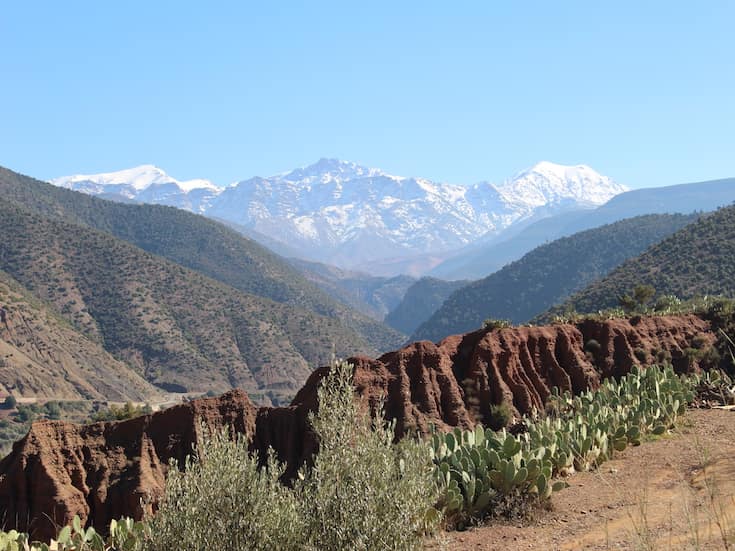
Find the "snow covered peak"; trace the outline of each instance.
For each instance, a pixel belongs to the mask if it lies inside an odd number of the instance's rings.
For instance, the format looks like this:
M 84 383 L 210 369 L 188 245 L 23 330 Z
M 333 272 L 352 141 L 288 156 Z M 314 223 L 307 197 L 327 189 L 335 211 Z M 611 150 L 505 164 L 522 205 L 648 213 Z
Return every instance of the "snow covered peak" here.
M 512 179 L 494 187 L 508 200 L 514 203 L 520 202 L 528 205 L 539 206 L 558 203 L 567 200 L 572 200 L 581 204 L 600 205 L 606 202 L 614 196 L 629 189 L 585 165 L 568 166 L 542 161 L 530 168 L 520 172 Z
M 130 186 L 137 191 L 143 190 L 153 183 L 157 183 L 171 180 L 161 169 L 153 165 L 147 164 L 115 172 L 95 174 L 80 174 L 57 178 L 51 181 L 52 184 L 62 187 L 69 188 L 74 188 L 73 184 L 84 182 L 92 182 L 102 185 L 125 185 Z
M 220 189 L 207 180 L 178 181 L 151 164 L 111 173 L 72 176 L 53 180 L 56 185 L 107 198 L 173 206 L 235 223 L 283 244 L 307 258 L 350 268 L 360 267 L 374 269 L 383 261 L 388 270 L 399 269 L 400 259 L 448 255 L 483 238 L 496 236 L 518 222 L 565 211 L 599 205 L 627 189 L 586 166 L 565 166 L 542 161 L 501 184 L 487 182 L 471 185 L 455 185 L 418 178 L 404 178 L 352 162 L 323 157 L 313 164 L 266 178 L 254 177 Z
M 381 170 L 376 168 L 368 168 L 353 162 L 330 158 L 322 158 L 314 164 L 275 176 L 271 179 L 282 181 L 306 184 L 317 183 L 340 183 L 360 178 L 382 176 L 388 176 L 394 179 L 400 178 L 390 176 Z
M 185 181 L 179 181 L 170 176 L 161 169 L 151 164 L 147 164 L 114 172 L 94 174 L 80 174 L 62 177 L 51 180 L 51 184 L 69 189 L 82 190 L 88 190 L 95 187 L 102 192 L 110 191 L 108 186 L 122 187 L 127 189 L 126 195 L 132 194 L 134 195 L 147 189 L 152 185 L 167 184 L 174 184 L 182 191 L 187 193 L 195 189 L 219 190 L 217 186 L 210 181 L 202 179 L 196 179 Z

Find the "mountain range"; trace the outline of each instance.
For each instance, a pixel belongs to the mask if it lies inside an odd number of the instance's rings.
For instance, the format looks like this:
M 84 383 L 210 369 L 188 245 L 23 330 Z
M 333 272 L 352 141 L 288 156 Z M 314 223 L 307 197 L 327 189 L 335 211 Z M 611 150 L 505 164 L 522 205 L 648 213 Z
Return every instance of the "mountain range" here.
M 627 188 L 583 165 L 564 166 L 544 161 L 500 184 L 482 182 L 470 185 L 439 183 L 423 178 L 405 178 L 350 162 L 333 159 L 321 159 L 315 164 L 266 178 L 254 177 L 221 188 L 207 180 L 178 181 L 151 165 L 110 173 L 61 177 L 51 181 L 57 186 L 117 200 L 170 205 L 231 223 L 247 232 L 255 239 L 261 235 L 288 248 L 303 259 L 329 263 L 343 268 L 362 269 L 374 275 L 418 274 L 437 265 L 458 249 L 499 234 L 511 226 L 554 214 L 599 206 Z
M 444 279 L 458 279 L 462 278 L 479 279 L 495 272 L 509 263 L 519 259 L 525 254 L 538 246 L 553 240 L 624 219 L 649 214 L 708 212 L 729 204 L 735 201 L 735 178 L 630 190 L 617 195 L 598 208 L 570 211 L 553 215 L 525 224 L 517 224 L 491 239 L 472 244 L 459 251 L 429 272 L 431 276 Z
M 89 350 L 72 354 L 86 369 L 97 369 L 105 356 L 132 371 L 128 378 L 140 377 L 162 390 L 195 392 L 222 391 L 238 385 L 262 396 L 280 399 L 301 384 L 312 368 L 327 363 L 332 355 L 375 354 L 401 344 L 406 336 L 342 304 L 302 277 L 288 262 L 225 226 L 201 216 L 168 206 L 115 203 L 61 188 L 0 168 L 0 229 L 5 237 L 0 242 L 0 268 L 72 331 L 77 331 L 76 341 Z M 18 391 L 19 396 L 34 395 L 35 363 L 29 361 L 13 372 L 0 369 L 0 384 L 17 386 L 20 379 L 27 393 Z M 50 323 L 33 332 L 40 342 L 58 340 Z M 0 335 L 0 344 L 16 347 L 12 333 Z M 107 397 L 133 394 L 118 388 L 106 391 Z M 44 369 L 56 369 L 54 362 L 46 357 Z M 38 339 L 41 330 L 50 334 Z

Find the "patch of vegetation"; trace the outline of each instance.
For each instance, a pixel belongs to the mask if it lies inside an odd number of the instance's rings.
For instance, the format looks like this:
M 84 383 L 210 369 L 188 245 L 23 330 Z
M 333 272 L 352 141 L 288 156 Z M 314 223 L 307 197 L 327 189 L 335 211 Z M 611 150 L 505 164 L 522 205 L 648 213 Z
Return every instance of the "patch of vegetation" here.
M 526 514 L 531 506 L 547 501 L 554 491 L 562 489 L 567 483 L 553 480 L 555 476 L 593 469 L 630 445 L 639 445 L 644 435 L 660 436 L 673 427 L 677 419 L 694 399 L 698 377 L 678 377 L 671 368 L 650 367 L 644 370 L 635 368 L 619 381 L 607 379 L 597 391 L 589 391 L 575 397 L 566 392 L 562 395 L 554 388 L 546 415 L 535 412 L 523 419 L 527 430 L 518 437 L 503 431 L 495 432 L 479 425 L 473 430 L 455 430 L 444 435 L 434 434 L 431 441 L 435 477 L 443 492 L 439 507 L 450 523 L 460 528 L 490 515 L 518 516 Z
M 74 515 L 71 525 L 62 528 L 53 545 L 30 541 L 28 535 L 14 530 L 7 532 L 0 531 L 0 550 L 9 551 L 143 551 L 150 540 L 150 530 L 147 524 L 143 522 L 136 522 L 128 517 L 112 521 L 107 531 L 108 537 L 104 537 L 91 527 L 85 529 L 81 524 L 79 516 Z
M 232 440 L 226 430 L 209 435 L 197 446 L 196 456 L 187 458 L 183 473 L 179 471 L 175 463 L 170 465 L 165 491 L 165 496 L 156 515 L 150 521 L 153 536 L 147 547 L 152 550 L 185 549 L 209 549 L 217 541 L 216 546 L 222 548 L 264 550 L 273 549 L 296 550 L 305 526 L 295 493 L 278 481 L 284 470 L 271 454 L 264 469 L 259 468 L 259 459 L 248 451 L 248 440 L 242 435 L 238 435 Z
M 109 408 L 95 412 L 91 417 L 91 420 L 95 422 L 102 421 L 116 421 L 129 419 L 153 413 L 149 404 L 141 405 L 135 405 L 131 402 L 127 402 L 122 406 L 110 405 Z
M 483 321 L 483 329 L 489 331 L 493 331 L 499 329 L 503 329 L 512 327 L 512 323 L 508 320 L 504 319 L 494 319 L 490 318 Z
M 198 446 L 197 457 L 189 459 L 183 473 L 172 467 L 167 481 L 165 498 L 151 524 L 153 538 L 149 549 L 206 548 L 215 533 L 219 547 L 237 549 L 412 549 L 417 547 L 427 527 L 425 515 L 434 502 L 436 489 L 431 479 L 431 466 L 425 445 L 411 439 L 393 445 L 393 426 L 374 421 L 355 403 L 352 382 L 352 366 L 342 363 L 333 367 L 319 388 L 319 412 L 310 416 L 310 422 L 319 440 L 319 452 L 311 466 L 301 470 L 292 490 L 278 482 L 284 470 L 270 453 L 264 468 L 259 468 L 259 459 L 248 452 L 245 438 L 228 439 L 226 432 L 211 435 Z
M 725 372 L 718 370 L 711 370 L 704 372 L 696 378 L 695 392 L 696 396 L 695 406 L 707 408 L 713 406 L 728 405 L 735 405 L 735 383 L 732 378 Z
M 68 420 L 76 422 L 83 422 L 88 418 L 91 408 L 91 403 L 82 401 L 63 401 L 51 400 L 43 403 L 35 403 L 25 404 L 17 402 L 15 408 L 15 412 L 6 417 L 0 419 L 0 458 L 9 452 L 13 443 L 25 436 L 34 421 L 46 419 L 51 420 Z
M 509 426 L 513 419 L 513 412 L 511 406 L 506 402 L 502 402 L 499 404 L 492 404 L 489 409 L 489 414 L 487 420 L 487 425 L 493 430 L 497 431 Z

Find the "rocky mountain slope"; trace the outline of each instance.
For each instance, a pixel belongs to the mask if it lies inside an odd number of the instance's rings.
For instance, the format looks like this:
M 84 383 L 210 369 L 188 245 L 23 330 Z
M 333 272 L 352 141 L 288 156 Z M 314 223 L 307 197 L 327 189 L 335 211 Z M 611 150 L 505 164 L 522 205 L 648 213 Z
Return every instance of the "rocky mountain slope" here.
M 625 319 L 543 327 L 484 330 L 448 338 L 438 344 L 418 342 L 375 359 L 354 358 L 356 392 L 368 401 L 386 400 L 385 415 L 396 420 L 398 434 L 416 430 L 426 433 L 430 428 L 469 427 L 482 420 L 492 404 L 508 403 L 517 414 L 542 407 L 553 386 L 576 392 L 598 386 L 601 378 L 626 373 L 636 363 L 636 349 L 667 351 L 677 369 L 698 368 L 684 352 L 696 338 L 701 346 L 711 346 L 717 338 L 708 321 L 692 315 L 686 316 L 641 318 L 632 323 Z M 307 413 L 316 407 L 316 388 L 326 372 L 325 367 L 313 373 L 288 408 L 255 408 L 241 391 L 234 391 L 219 398 L 203 399 L 128 421 L 77 426 L 61 422 L 44 421 L 34 424 L 30 432 L 0 464 L 0 509 L 12 527 L 30 531 L 37 537 L 51 534 L 56 525 L 66 525 L 76 513 L 87 523 L 102 527 L 113 517 L 143 514 L 140 498 L 154 501 L 161 496 L 165 471 L 170 458 L 183 459 L 195 443 L 200 420 L 210 427 L 226 426 L 253 435 L 252 447 L 262 451 L 271 445 L 292 470 L 314 453 L 315 441 L 307 426 Z M 585 351 L 585 344 L 593 339 L 600 345 L 594 354 Z
M 36 298 L 5 272 L 0 271 L 0 396 L 6 396 L 11 393 L 17 398 L 47 398 L 76 400 L 149 401 L 160 392 L 128 366 L 114 358 L 98 343 L 86 337 L 78 331 L 49 305 Z
M 472 244 L 432 269 L 428 275 L 444 279 L 479 279 L 495 272 L 507 264 L 520 258 L 527 252 L 549 241 L 631 217 L 649 214 L 681 213 L 688 214 L 697 211 L 711 211 L 735 202 L 735 178 L 675 185 L 663 187 L 632 190 L 617 195 L 599 208 L 569 211 L 538 220 L 524 226 L 519 224 L 515 225 L 499 235 L 484 241 Z
M 56 185 L 94 194 L 172 205 L 238 224 L 298 250 L 302 257 L 350 268 L 367 268 L 374 274 L 381 270 L 391 272 L 406 266 L 395 259 L 445 253 L 466 245 L 487 234 L 494 234 L 519 221 L 564 210 L 600 205 L 626 188 L 584 166 L 569 167 L 542 162 L 501 184 L 484 182 L 468 186 L 435 183 L 425 179 L 397 177 L 379 170 L 333 159 L 322 159 L 313 165 L 267 178 L 252 178 L 215 191 L 208 181 L 199 188 L 190 182 L 178 182 L 155 167 L 145 166 L 117 173 L 63 177 L 53 181 Z M 195 192 L 207 198 L 188 199 Z
M 589 312 L 619 306 L 619 297 L 631 293 L 635 285 L 644 284 L 654 286 L 657 296 L 674 295 L 681 299 L 707 295 L 735 296 L 735 206 L 730 206 L 701 217 L 697 222 L 685 227 L 641 254 L 625 262 L 606 276 L 573 295 L 564 303 L 548 312 L 545 317 L 570 309 L 580 312 Z
M 494 274 L 459 289 L 452 294 L 433 315 L 412 334 L 412 340 L 426 339 L 436 341 L 447 335 L 459 333 L 477 328 L 488 318 L 509 320 L 514 323 L 523 323 L 599 278 L 629 258 L 639 253 L 695 220 L 695 215 L 648 215 L 628 219 L 575 234 L 538 247 Z
M 0 204 L 0 266 L 36 296 L 52 304 L 57 311 L 87 337 L 99 343 L 111 354 L 131 366 L 148 381 L 168 391 L 181 392 L 224 391 L 239 386 L 252 392 L 293 393 L 314 367 L 327 361 L 333 352 L 342 356 L 370 348 L 358 334 L 335 319 L 317 315 L 312 311 L 243 292 L 145 251 L 110 235 L 87 227 L 29 212 L 9 201 Z
M 387 326 L 360 313 L 332 298 L 306 279 L 286 261 L 253 241 L 218 223 L 182 210 L 163 206 L 119 204 L 52 186 L 7 170 L 0 168 L 0 198 L 20 204 L 23 208 L 40 215 L 87 226 L 113 235 L 147 251 L 199 272 L 245 293 L 288 305 L 294 305 L 331 319 L 347 330 L 359 333 L 360 342 L 355 344 L 361 349 L 366 346 L 374 351 L 385 351 L 401 344 L 405 337 Z

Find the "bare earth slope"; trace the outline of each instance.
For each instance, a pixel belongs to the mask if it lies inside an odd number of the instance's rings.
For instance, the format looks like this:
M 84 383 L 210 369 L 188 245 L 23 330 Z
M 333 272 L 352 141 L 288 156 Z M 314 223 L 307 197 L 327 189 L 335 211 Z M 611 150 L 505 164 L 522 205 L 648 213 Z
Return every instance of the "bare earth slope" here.
M 356 390 L 365 400 L 376 401 L 385 396 L 387 416 L 396 418 L 398 434 L 415 429 L 426 433 L 431 423 L 441 428 L 453 426 L 469 427 L 482 417 L 491 404 L 505 401 L 522 413 L 543 405 L 553 385 L 576 392 L 597 386 L 602 377 L 626 373 L 635 362 L 635 349 L 662 349 L 669 353 L 676 368 L 698 368 L 683 355 L 695 338 L 706 346 L 716 340 L 708 322 L 694 316 L 674 316 L 610 321 L 542 327 L 490 330 L 449 337 L 440 343 L 418 342 L 374 360 L 354 357 Z M 63 525 L 76 513 L 99 528 L 114 516 L 142 514 L 136 497 L 145 494 L 155 499 L 160 493 L 166 462 L 171 457 L 181 458 L 195 440 L 197 416 L 203 416 L 209 425 L 233 424 L 253 435 L 253 446 L 261 451 L 271 444 L 293 470 L 313 452 L 315 444 L 306 424 L 306 413 L 316 405 L 316 389 L 327 368 L 314 371 L 288 408 L 253 408 L 244 393 L 236 391 L 215 399 L 201 400 L 146 417 L 120 423 L 100 423 L 83 427 L 57 422 L 35 423 L 27 437 L 15 444 L 12 453 L 0 462 L 0 514 L 20 528 L 43 536 L 51 533 L 47 515 Z M 591 338 L 600 343 L 596 356 L 585 354 L 584 345 Z
M 160 392 L 130 368 L 110 355 L 100 345 L 77 331 L 48 305 L 35 298 L 8 275 L 0 270 L 0 395 L 7 395 L 12 391 L 16 397 L 30 397 L 64 399 L 69 400 L 89 399 L 123 401 L 140 401 L 149 400 Z

